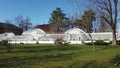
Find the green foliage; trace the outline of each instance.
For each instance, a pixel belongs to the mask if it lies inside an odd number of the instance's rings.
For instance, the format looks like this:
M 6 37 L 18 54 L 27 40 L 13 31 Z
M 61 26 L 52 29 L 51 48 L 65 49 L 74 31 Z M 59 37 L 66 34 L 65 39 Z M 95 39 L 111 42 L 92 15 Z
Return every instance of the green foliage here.
M 56 8 L 51 14 L 51 18 L 50 18 L 49 22 L 51 26 L 51 30 L 54 32 L 59 32 L 63 31 L 63 29 L 67 20 L 69 19 L 67 18 L 65 13 L 63 13 L 63 12 L 60 8 Z
M 63 46 L 65 46 L 69 45 L 69 42 L 67 42 L 62 38 L 58 38 L 55 40 L 55 44 Z
M 106 62 L 107 63 L 103 62 L 99 62 L 95 60 L 91 60 L 91 61 L 86 62 L 83 66 L 82 68 L 113 68 L 110 64 Z
M 105 42 L 102 40 L 98 40 L 93 43 L 96 45 L 108 45 L 110 43 Z M 92 45 L 92 43 L 84 43 L 87 45 Z
M 120 54 L 118 54 L 111 59 L 111 63 L 117 67 L 119 67 L 120 68 Z
M 117 40 L 117 45 L 120 45 L 120 40 Z M 108 43 L 112 44 L 112 41 L 111 41 Z
M 120 40 L 117 40 L 117 45 L 120 45 Z
M 50 21 L 53 21 L 50 23 L 55 23 L 55 21 L 63 20 L 67 17 L 65 17 L 66 13 L 65 15 L 62 10 L 60 8 L 56 8 L 56 10 L 55 10 L 51 13 L 52 17 L 51 17 Z
M 70 44 L 70 42 L 66 42 L 65 40 L 64 46 L 69 46 Z
M 36 43 L 37 44 L 39 44 L 38 40 Z
M 91 61 L 90 61 L 84 64 L 82 68 L 89 68 L 97 61 L 93 60 Z
M 12 50 L 12 46 L 9 42 L 8 44 L 8 40 L 4 40 L 0 42 L 0 45 L 5 46 L 8 52 L 11 52 Z
M 59 56 L 59 52 L 61 48 L 64 44 L 65 40 L 62 39 L 64 38 L 58 38 L 55 40 L 55 44 L 57 48 L 56 55 L 57 56 Z
M 97 40 L 97 42 L 96 40 L 94 44 L 97 45 L 108 45 L 110 43 L 104 42 L 104 40 Z
M 64 44 L 65 40 L 62 39 L 64 38 L 58 38 L 55 40 L 55 44 L 60 44 L 60 45 Z
M 77 25 L 81 27 L 86 31 L 88 32 L 92 32 L 93 30 L 92 31 L 93 25 L 93 21 L 97 20 L 96 19 L 96 15 L 94 11 L 92 10 L 88 10 L 84 12 L 84 15 L 82 15 L 81 19 L 77 19 L 75 23 Z
M 4 40 L 0 42 L 1 45 L 3 45 L 7 46 L 8 45 L 8 41 L 6 40 Z
M 89 43 L 85 43 L 85 45 L 92 45 L 92 43 L 90 41 Z

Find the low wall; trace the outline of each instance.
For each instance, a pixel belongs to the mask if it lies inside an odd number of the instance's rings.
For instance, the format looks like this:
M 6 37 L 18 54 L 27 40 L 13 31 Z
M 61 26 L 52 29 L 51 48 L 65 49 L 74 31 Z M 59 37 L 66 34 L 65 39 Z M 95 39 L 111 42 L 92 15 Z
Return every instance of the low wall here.
M 9 43 L 14 44 L 23 44 L 21 43 L 26 44 L 54 44 L 54 41 L 9 41 Z M 87 43 L 91 43 L 91 41 L 83 41 L 85 42 L 79 41 L 69 41 L 70 44 L 80 44 Z M 111 41 L 105 41 L 103 42 L 107 42 L 107 43 Z M 95 42 L 94 40 L 93 42 Z
M 54 41 L 9 41 L 9 43 L 14 44 L 23 44 L 21 43 L 26 44 L 54 44 Z
M 70 44 L 82 44 L 82 42 L 80 41 L 70 41 Z
M 54 41 L 38 41 L 39 44 L 54 44 Z
M 14 44 L 54 44 L 54 41 L 9 41 L 9 43 Z M 80 41 L 70 41 L 70 44 L 82 44 L 82 42 Z
M 84 41 L 84 43 L 91 43 L 93 41 Z M 109 43 L 111 41 L 103 41 Z M 95 42 L 94 40 L 93 42 Z

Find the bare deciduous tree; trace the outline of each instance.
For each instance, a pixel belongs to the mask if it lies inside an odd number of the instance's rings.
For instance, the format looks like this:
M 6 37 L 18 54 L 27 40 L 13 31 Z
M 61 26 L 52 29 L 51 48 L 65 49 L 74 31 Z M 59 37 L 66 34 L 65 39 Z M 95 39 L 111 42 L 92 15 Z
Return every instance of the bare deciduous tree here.
M 106 21 L 110 26 L 111 27 L 113 36 L 112 45 L 115 46 L 117 45 L 116 38 L 116 26 L 118 22 L 117 23 L 118 19 L 118 0 L 91 0 L 94 4 L 92 5 L 95 5 L 97 10 L 98 13 L 99 11 L 98 15 L 99 13 L 100 17 L 104 19 L 104 21 Z M 105 14 L 100 14 L 103 13 Z
M 5 32 L 9 32 L 9 30 L 10 26 L 7 24 L 11 24 L 11 21 L 7 19 L 4 21 L 6 23 L 5 28 Z
M 64 34 L 51 34 L 51 36 L 55 44 L 57 52 L 56 50 L 56 52 L 55 56 L 59 56 L 60 55 L 59 52 L 61 47 L 65 41 L 64 40 L 64 36 L 65 38 Z
M 80 26 L 83 27 L 90 37 L 91 40 L 93 45 L 93 49 L 95 52 L 95 48 L 94 44 L 93 39 L 90 33 L 94 31 L 92 29 L 93 25 L 93 21 L 97 20 L 96 19 L 95 15 L 96 15 L 93 10 L 87 10 L 89 11 L 85 11 L 84 14 L 84 16 L 83 14 L 80 20 L 79 19 L 75 22 Z
M 91 32 L 93 32 L 93 30 L 95 26 L 95 24 L 93 28 L 93 25 L 94 24 L 93 21 L 95 21 L 96 20 L 96 17 L 95 17 L 96 14 L 94 13 L 94 11 L 91 9 L 91 4 L 89 4 L 89 2 L 87 2 L 87 0 L 86 0 L 86 4 L 83 4 L 81 3 L 81 0 L 72 0 L 75 6 L 75 9 L 77 7 L 77 13 L 78 13 L 78 15 L 80 16 L 76 21 L 75 23 L 80 26 L 81 29 L 83 29 L 84 31 L 87 32 L 90 37 L 90 39 L 91 39 L 93 46 L 93 49 L 95 51 L 95 46 L 94 45 L 93 39 L 91 35 Z M 83 11 L 87 9 L 88 11 Z M 82 13 L 82 12 L 84 12 Z M 82 5 L 81 5 L 82 4 Z M 83 5 L 84 5 L 84 6 Z M 81 7 L 82 6 L 82 7 Z M 84 14 L 83 13 L 84 13 Z
M 16 17 L 15 20 L 15 21 L 19 28 L 20 26 L 21 30 L 22 28 L 24 32 L 25 31 L 31 28 L 32 28 L 32 23 L 29 21 L 32 20 L 28 17 L 25 18 L 21 15 L 20 15 Z
M 105 31 L 110 32 L 112 31 L 110 25 L 107 23 L 106 22 L 103 18 L 99 17 L 101 18 L 97 21 L 99 22 L 98 32 L 107 32 Z

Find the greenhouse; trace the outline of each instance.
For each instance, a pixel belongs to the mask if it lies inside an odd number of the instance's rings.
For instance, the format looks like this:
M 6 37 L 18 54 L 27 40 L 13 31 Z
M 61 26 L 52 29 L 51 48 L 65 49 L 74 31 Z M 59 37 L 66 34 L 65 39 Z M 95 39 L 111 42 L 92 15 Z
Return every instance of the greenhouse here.
M 0 38 L 1 36 L 0 41 L 7 39 L 7 41 L 8 39 L 10 43 L 14 43 L 18 44 L 22 43 L 27 44 L 31 44 L 29 43 L 34 44 L 39 43 L 43 44 L 43 43 L 47 44 L 51 43 L 52 45 L 57 38 L 61 38 L 67 42 L 67 43 L 74 44 L 82 44 L 87 42 L 91 42 L 90 36 L 88 35 L 91 35 L 94 41 L 98 40 L 111 41 L 112 39 L 112 32 L 108 32 L 96 33 L 87 33 L 82 30 L 78 28 L 73 28 L 68 30 L 64 33 L 60 34 L 53 34 L 55 33 L 51 34 L 46 33 L 41 29 L 33 29 L 23 32 L 22 35 L 16 35 L 16 36 L 12 33 L 6 33 L 0 34 Z M 117 38 L 118 40 L 118 36 L 117 34 Z
M 4 33 L 0 34 L 0 41 L 5 40 L 9 40 L 11 38 L 15 36 L 14 33 Z

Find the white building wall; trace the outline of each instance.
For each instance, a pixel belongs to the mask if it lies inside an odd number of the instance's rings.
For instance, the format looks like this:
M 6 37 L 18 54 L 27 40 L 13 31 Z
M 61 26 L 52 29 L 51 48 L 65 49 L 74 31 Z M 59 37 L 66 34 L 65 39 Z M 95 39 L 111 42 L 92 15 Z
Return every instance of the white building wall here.
M 70 42 L 70 44 L 82 44 L 84 42 L 90 42 L 90 38 L 88 34 L 88 33 L 83 32 L 82 30 L 77 28 L 72 28 L 74 29 L 71 29 L 67 31 L 63 34 L 48 34 L 44 33 L 41 29 L 40 31 L 38 30 L 33 31 L 32 34 L 29 34 L 32 32 L 27 31 L 29 32 L 25 31 L 27 32 L 23 33 L 23 35 L 17 36 L 13 36 L 12 39 L 11 37 L 9 42 L 12 43 L 21 44 L 19 43 L 30 44 L 37 44 L 35 43 L 44 44 L 54 44 L 55 39 L 59 38 L 63 38 L 66 42 Z M 111 41 L 112 39 L 112 32 L 105 32 L 103 33 L 91 33 L 91 35 L 94 41 L 96 40 L 100 40 Z M 38 32 L 35 32 L 36 31 Z M 41 31 L 43 32 L 40 32 Z
M 82 41 L 70 41 L 70 44 L 82 44 Z

